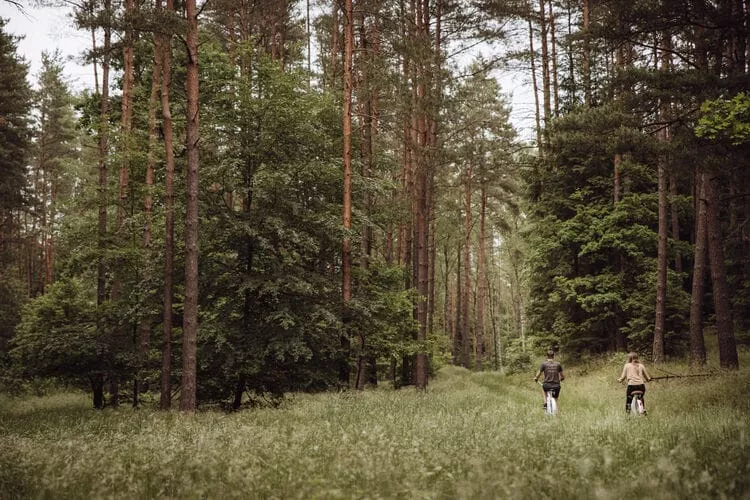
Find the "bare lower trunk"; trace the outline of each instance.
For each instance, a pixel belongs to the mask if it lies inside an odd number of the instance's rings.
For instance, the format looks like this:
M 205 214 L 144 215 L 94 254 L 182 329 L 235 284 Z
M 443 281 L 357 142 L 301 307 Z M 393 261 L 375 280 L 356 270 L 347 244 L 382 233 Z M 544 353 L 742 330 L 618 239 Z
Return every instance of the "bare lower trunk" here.
M 706 196 L 708 249 L 710 264 L 719 351 L 719 360 L 722 368 L 737 369 L 739 366 L 737 349 L 733 329 L 729 296 L 729 292 L 726 275 L 726 264 L 724 260 L 724 255 L 718 192 L 718 178 L 706 178 Z
M 701 173 L 697 176 L 696 197 L 696 236 L 694 258 L 693 278 L 691 295 L 690 318 L 690 366 L 695 367 L 705 365 L 707 360 L 702 323 L 702 311 L 704 287 L 706 274 L 707 231 L 706 208 L 705 173 Z
M 462 326 L 462 363 L 464 367 L 470 368 L 471 364 L 470 359 L 471 341 L 471 302 L 470 298 L 471 290 L 471 237 L 472 215 L 471 203 L 472 193 L 472 164 L 469 160 L 465 177 L 464 223 L 464 253 L 463 258 L 464 270 L 464 278 L 462 305 L 463 307 L 462 317 L 463 321 Z
M 485 306 L 487 294 L 486 259 L 485 251 L 486 237 L 486 210 L 487 194 L 486 187 L 483 182 L 481 190 L 480 219 L 480 231 L 478 243 L 477 296 L 476 337 L 477 346 L 476 355 L 477 370 L 482 370 L 483 366 L 485 335 Z
M 660 158 L 658 162 L 658 196 L 659 200 L 658 205 L 658 241 L 657 280 L 654 335 L 653 343 L 652 356 L 654 363 L 661 363 L 665 362 L 664 355 L 665 304 L 666 300 L 667 256 L 667 220 L 666 207 L 667 203 L 666 188 L 666 177 L 664 159 Z

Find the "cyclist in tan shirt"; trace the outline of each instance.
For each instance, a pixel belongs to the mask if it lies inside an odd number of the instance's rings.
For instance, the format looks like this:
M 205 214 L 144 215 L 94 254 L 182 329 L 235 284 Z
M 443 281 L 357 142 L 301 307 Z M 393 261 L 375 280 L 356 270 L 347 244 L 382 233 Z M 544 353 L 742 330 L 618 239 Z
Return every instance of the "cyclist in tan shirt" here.
M 621 376 L 618 378 L 618 382 L 622 382 L 623 380 L 627 380 L 626 400 L 626 412 L 630 412 L 631 403 L 633 398 L 632 391 L 641 391 L 645 397 L 645 382 L 652 380 L 648 374 L 644 365 L 639 361 L 638 356 L 634 351 L 628 354 L 628 362 L 624 365 Z M 645 399 L 642 399 L 644 403 L 645 408 Z

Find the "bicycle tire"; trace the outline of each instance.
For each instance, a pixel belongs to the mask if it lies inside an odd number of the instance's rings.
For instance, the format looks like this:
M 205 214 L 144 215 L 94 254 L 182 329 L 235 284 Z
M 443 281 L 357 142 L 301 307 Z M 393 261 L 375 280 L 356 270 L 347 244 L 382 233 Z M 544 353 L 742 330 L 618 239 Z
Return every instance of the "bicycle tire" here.
M 549 415 L 555 415 L 557 412 L 557 404 L 555 399 L 553 396 L 551 391 L 549 391 L 545 394 L 547 394 L 547 402 L 546 413 Z
M 638 394 L 634 394 L 631 401 L 631 414 L 636 415 L 644 415 L 644 408 L 643 403 L 642 396 Z

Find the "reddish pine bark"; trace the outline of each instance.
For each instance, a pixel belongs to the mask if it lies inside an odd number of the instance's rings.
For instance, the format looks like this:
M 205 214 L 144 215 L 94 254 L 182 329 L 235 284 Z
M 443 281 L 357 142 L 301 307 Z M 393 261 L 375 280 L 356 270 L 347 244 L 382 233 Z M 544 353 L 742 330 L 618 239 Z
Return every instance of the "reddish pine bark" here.
M 187 57 L 186 80 L 186 124 L 187 192 L 185 237 L 185 293 L 183 320 L 182 371 L 180 401 L 180 411 L 194 412 L 197 404 L 196 397 L 196 347 L 198 331 L 198 255 L 199 247 L 198 243 L 199 143 L 199 111 L 198 102 L 199 92 L 198 69 L 198 25 L 196 0 L 186 0 L 187 29 L 186 40 Z
M 352 74 L 352 62 L 354 37 L 353 28 L 353 7 L 352 0 L 344 0 L 344 90 L 343 117 L 343 137 L 344 141 L 343 152 L 343 221 L 345 232 L 342 247 L 342 294 L 344 331 L 342 338 L 343 356 L 348 360 L 349 326 L 349 306 L 351 299 L 351 239 L 349 234 L 351 230 L 352 202 L 351 196 L 352 160 L 351 141 L 352 125 L 352 91 L 353 87 Z M 342 361 L 342 369 L 340 375 L 342 383 L 348 383 L 349 379 L 348 361 L 345 368 Z
M 173 129 L 170 99 L 171 75 L 171 34 L 162 37 L 162 64 L 161 97 L 162 125 L 164 137 L 165 159 L 165 256 L 164 278 L 163 317 L 162 365 L 160 387 L 160 408 L 166 410 L 171 408 L 172 325 L 174 246 L 174 178 L 175 164 L 173 140 Z M 166 13 L 170 14 L 174 12 L 174 0 L 166 0 Z M 161 8 L 161 0 L 156 1 L 157 10 Z

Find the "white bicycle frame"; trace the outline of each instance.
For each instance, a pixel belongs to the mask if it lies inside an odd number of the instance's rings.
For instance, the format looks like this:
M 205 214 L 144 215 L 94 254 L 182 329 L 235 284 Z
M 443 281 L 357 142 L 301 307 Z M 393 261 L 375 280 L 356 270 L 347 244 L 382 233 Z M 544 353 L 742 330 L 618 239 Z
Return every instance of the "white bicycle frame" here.
M 631 394 L 632 398 L 631 403 L 631 413 L 634 415 L 642 415 L 645 413 L 645 409 L 643 401 L 643 391 L 633 391 Z
M 557 403 L 552 391 L 545 391 L 546 397 L 546 406 L 545 413 L 548 415 L 557 415 Z

